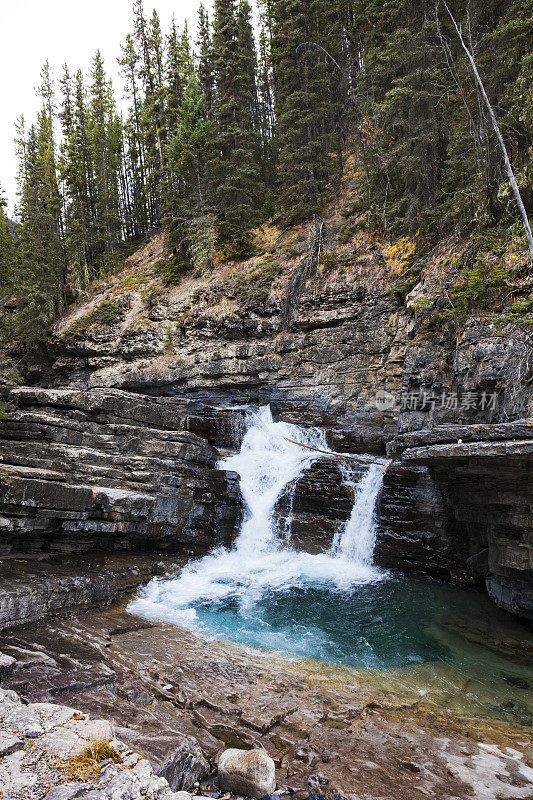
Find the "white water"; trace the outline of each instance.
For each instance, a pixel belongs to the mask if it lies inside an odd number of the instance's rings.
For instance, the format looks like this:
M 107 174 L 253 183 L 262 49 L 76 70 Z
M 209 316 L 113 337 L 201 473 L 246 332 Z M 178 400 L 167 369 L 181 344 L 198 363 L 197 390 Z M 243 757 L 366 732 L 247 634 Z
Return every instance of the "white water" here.
M 345 482 L 355 488 L 355 500 L 350 519 L 337 534 L 329 552 L 313 555 L 294 551 L 286 542 L 287 530 L 278 529 L 273 513 L 277 502 L 284 491 L 291 490 L 296 480 L 321 454 L 300 445 L 327 450 L 324 434 L 316 429 L 305 429 L 283 422 L 274 422 L 268 406 L 250 414 L 240 452 L 219 462 L 219 468 L 236 471 L 241 477 L 240 485 L 246 509 L 244 523 L 232 549 L 219 548 L 200 560 L 188 564 L 177 577 L 170 579 L 154 579 L 128 609 L 142 616 L 174 622 L 189 627 L 200 627 L 197 608 L 215 605 L 229 599 L 236 601 L 241 615 L 247 616 L 265 593 L 285 590 L 295 586 L 312 585 L 342 589 L 382 579 L 383 573 L 371 563 L 375 540 L 374 508 L 382 483 L 386 461 L 371 465 L 356 485 L 351 467 L 343 467 Z

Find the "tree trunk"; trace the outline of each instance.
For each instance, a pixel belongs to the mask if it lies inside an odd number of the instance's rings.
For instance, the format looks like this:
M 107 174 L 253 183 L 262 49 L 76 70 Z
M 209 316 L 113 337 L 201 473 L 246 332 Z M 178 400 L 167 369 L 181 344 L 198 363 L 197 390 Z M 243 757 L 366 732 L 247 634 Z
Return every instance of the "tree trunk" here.
M 529 250 L 530 257 L 533 261 L 533 236 L 527 215 L 508 155 L 507 151 L 493 108 L 487 95 L 472 54 L 464 41 L 461 31 L 445 0 L 444 5 L 450 17 L 458 35 L 461 44 L 470 62 L 475 78 L 491 119 L 496 135 L 502 151 L 507 172 L 524 227 Z

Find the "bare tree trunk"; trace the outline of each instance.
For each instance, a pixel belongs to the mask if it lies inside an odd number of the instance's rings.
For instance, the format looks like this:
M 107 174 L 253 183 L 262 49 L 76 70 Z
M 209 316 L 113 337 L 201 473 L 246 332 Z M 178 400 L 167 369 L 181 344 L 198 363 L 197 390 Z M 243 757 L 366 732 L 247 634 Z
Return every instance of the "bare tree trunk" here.
M 502 151 L 507 172 L 524 227 L 529 250 L 530 257 L 533 261 L 533 236 L 527 215 L 508 155 L 506 147 L 493 109 L 485 90 L 484 85 L 477 69 L 473 55 L 467 46 L 463 38 L 462 33 L 445 0 L 444 5 L 450 17 L 458 35 L 461 44 L 470 62 L 475 78 L 491 119 L 496 135 Z

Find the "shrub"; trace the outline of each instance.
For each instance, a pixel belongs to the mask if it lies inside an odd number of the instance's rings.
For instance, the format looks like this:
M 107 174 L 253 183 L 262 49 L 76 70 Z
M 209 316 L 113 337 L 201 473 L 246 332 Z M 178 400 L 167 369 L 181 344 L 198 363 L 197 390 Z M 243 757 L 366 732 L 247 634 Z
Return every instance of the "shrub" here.
M 479 254 L 470 266 L 469 264 L 463 269 L 460 280 L 451 288 L 450 297 L 454 307 L 450 312 L 451 315 L 453 311 L 464 313 L 476 309 L 493 309 L 498 296 L 505 287 L 505 281 L 513 272 L 513 268 L 498 260 L 494 260 Z
M 165 286 L 174 286 L 179 285 L 185 271 L 189 269 L 189 265 L 172 258 L 173 259 L 161 260 L 156 263 L 155 268 Z
M 92 742 L 78 755 L 67 758 L 61 765 L 62 768 L 73 781 L 84 781 L 89 780 L 98 776 L 101 770 L 101 766 L 103 762 L 110 761 L 116 763 L 121 763 L 122 759 L 119 753 L 113 748 L 108 740 L 100 739 Z
M 234 293 L 237 300 L 244 305 L 263 303 L 267 301 L 273 281 L 278 276 L 281 271 L 280 265 L 272 259 L 268 258 L 255 265 L 251 272 L 240 274 L 236 280 Z
M 87 330 L 93 325 L 97 324 L 105 326 L 113 326 L 118 324 L 121 319 L 121 313 L 117 304 L 114 300 L 104 300 L 85 315 L 76 320 L 68 329 L 68 333 L 79 333 Z

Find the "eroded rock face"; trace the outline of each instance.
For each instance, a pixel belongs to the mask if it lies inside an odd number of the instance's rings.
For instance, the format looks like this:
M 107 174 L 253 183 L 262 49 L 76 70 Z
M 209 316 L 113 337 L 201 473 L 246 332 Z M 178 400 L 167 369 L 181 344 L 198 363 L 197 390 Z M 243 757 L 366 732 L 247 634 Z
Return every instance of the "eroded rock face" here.
M 230 541 L 239 525 L 240 501 L 236 475 L 216 469 L 217 452 L 197 435 L 184 431 L 185 417 L 179 403 L 142 397 L 115 390 L 70 391 L 66 390 L 18 389 L 11 392 L 10 401 L 19 407 L 0 423 L 0 554 L 109 551 L 145 548 L 188 553 L 206 551 L 215 544 Z
M 390 444 L 389 452 L 409 468 L 415 465 L 424 465 L 429 468 L 433 484 L 441 493 L 446 509 L 446 534 L 441 540 L 445 545 L 445 564 L 447 555 L 451 555 L 452 576 L 471 581 L 485 581 L 489 593 L 498 605 L 520 616 L 533 619 L 533 427 L 528 421 L 497 425 L 441 426 L 429 431 L 405 434 Z
M 313 424 L 327 429 L 330 443 L 338 449 L 380 452 L 395 434 L 447 423 L 485 423 L 533 415 L 533 393 L 531 386 L 530 342 L 527 333 L 476 319 L 468 320 L 459 334 L 451 325 L 438 324 L 428 331 L 410 299 L 405 306 L 386 282 L 364 280 L 365 265 L 374 264 L 375 248 L 361 242 L 348 259 L 330 262 L 303 293 L 288 327 L 281 320 L 281 299 L 299 258 L 282 251 L 271 254 L 279 265 L 279 275 L 267 292 L 238 294 L 239 280 L 245 282 L 250 270 L 261 268 L 256 259 L 196 283 L 192 276 L 185 276 L 181 285 L 168 290 L 156 289 L 152 298 L 145 298 L 141 288 L 113 288 L 113 297 L 128 310 L 114 326 L 79 326 L 80 317 L 108 295 L 103 294 L 76 309 L 57 326 L 49 346 L 54 365 L 48 380 L 57 385 L 117 387 L 152 394 L 178 395 L 215 404 L 270 403 L 275 413 L 299 424 Z M 208 430 L 213 421 L 192 413 L 192 429 Z M 376 392 L 384 389 L 396 399 L 391 406 L 376 403 Z M 151 246 L 164 250 L 164 236 L 158 235 Z M 494 404 L 480 402 L 483 393 L 497 396 Z M 151 254 L 139 251 L 139 263 L 150 263 Z M 402 393 L 419 399 L 404 403 L 399 397 Z M 445 399 L 457 395 L 458 404 Z M 228 440 L 227 431 L 219 440 Z

